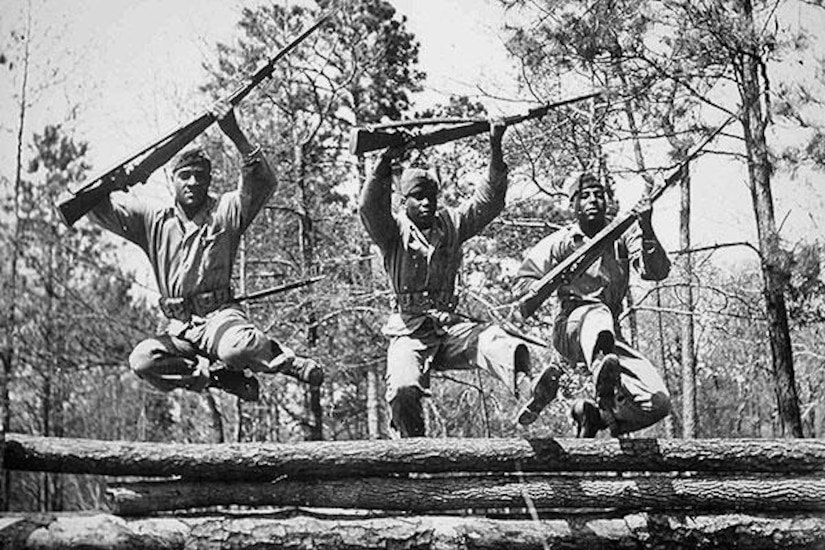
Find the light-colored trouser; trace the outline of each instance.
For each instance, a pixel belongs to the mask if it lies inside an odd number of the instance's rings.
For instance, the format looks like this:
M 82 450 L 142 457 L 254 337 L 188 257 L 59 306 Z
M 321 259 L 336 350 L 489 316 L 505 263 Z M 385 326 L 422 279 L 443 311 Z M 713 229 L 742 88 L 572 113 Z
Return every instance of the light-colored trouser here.
M 249 322 L 243 310 L 236 304 L 209 313 L 205 318 L 195 317 L 187 323 L 172 323 L 167 333 L 143 340 L 134 348 L 129 358 L 130 367 L 140 377 L 162 391 L 170 391 L 178 387 L 199 391 L 209 383 L 209 374 L 204 364 L 217 360 L 223 362 L 228 368 L 238 370 L 249 369 L 256 372 L 269 372 L 273 370 L 270 364 L 282 349 L 261 331 Z
M 668 415 L 671 409 L 670 396 L 663 380 L 649 360 L 623 342 L 617 339 L 613 316 L 605 304 L 588 304 L 573 309 L 567 316 L 561 315 L 556 320 L 554 335 L 554 346 L 573 366 L 580 361 L 585 362 L 593 376 L 594 384 L 599 374 L 600 362 L 593 363 L 600 334 L 607 332 L 615 339 L 614 352 L 618 357 L 621 370 L 619 387 L 617 388 L 613 413 L 621 433 L 633 432 L 652 425 Z
M 515 391 L 514 379 L 516 362 L 523 362 L 528 370 L 530 358 L 528 347 L 520 340 L 509 335 L 496 325 L 463 322 L 444 327 L 444 331 L 438 331 L 428 322 L 411 335 L 392 337 L 388 348 L 386 382 L 387 390 L 386 399 L 391 404 L 393 423 L 403 436 L 423 435 L 423 419 L 420 400 L 425 395 L 430 395 L 430 375 L 431 371 L 481 369 L 490 373 L 502 382 L 511 392 Z

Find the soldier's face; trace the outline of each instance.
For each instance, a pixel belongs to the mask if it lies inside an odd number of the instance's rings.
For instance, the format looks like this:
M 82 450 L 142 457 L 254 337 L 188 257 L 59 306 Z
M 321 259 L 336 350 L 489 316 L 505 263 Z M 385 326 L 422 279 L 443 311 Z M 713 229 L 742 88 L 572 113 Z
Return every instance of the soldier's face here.
M 602 186 L 595 182 L 590 184 L 585 183 L 579 192 L 577 202 L 577 215 L 580 221 L 591 223 L 604 223 L 606 218 L 606 209 L 607 205 L 605 191 Z
M 211 180 L 211 172 L 203 167 L 195 166 L 181 168 L 174 173 L 173 180 L 174 193 L 176 201 L 186 210 L 197 210 L 206 200 Z
M 433 224 L 437 207 L 437 189 L 436 185 L 430 182 L 422 182 L 414 187 L 407 195 L 405 199 L 406 211 L 408 217 L 415 225 L 421 229 L 429 229 Z

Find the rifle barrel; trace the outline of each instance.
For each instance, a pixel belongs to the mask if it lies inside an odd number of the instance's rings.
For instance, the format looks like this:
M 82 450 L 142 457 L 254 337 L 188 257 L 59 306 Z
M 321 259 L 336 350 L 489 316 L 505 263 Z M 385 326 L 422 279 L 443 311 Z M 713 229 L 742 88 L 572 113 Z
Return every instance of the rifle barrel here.
M 237 105 L 246 95 L 273 72 L 275 63 L 278 61 L 302 42 L 323 23 L 330 18 L 334 11 L 331 11 L 324 14 L 316 20 L 313 24 L 282 48 L 268 61 L 266 65 L 257 71 L 246 84 L 239 86 L 226 100 L 233 105 Z
M 321 275 L 302 280 L 292 282 L 259 291 L 236 297 L 235 300 L 239 302 L 257 299 L 280 293 L 297 288 L 299 288 L 313 284 L 325 278 L 325 276 Z

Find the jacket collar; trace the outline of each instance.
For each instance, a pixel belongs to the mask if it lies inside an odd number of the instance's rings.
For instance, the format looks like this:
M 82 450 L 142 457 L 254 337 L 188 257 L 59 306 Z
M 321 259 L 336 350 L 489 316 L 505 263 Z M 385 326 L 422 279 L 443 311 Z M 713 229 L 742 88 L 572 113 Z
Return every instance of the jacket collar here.
M 437 247 L 445 237 L 445 231 L 443 222 L 441 218 L 442 211 L 437 211 L 431 228 L 426 232 L 423 231 L 411 221 L 402 209 L 397 216 L 399 220 L 401 228 L 401 235 L 405 245 L 409 245 L 413 239 L 427 243 L 433 248 Z
M 210 195 L 208 195 L 203 205 L 195 214 L 192 218 L 189 218 L 183 210 L 179 203 L 175 202 L 173 208 L 174 213 L 181 223 L 186 224 L 194 224 L 198 226 L 203 225 L 210 217 L 216 203 L 216 199 Z

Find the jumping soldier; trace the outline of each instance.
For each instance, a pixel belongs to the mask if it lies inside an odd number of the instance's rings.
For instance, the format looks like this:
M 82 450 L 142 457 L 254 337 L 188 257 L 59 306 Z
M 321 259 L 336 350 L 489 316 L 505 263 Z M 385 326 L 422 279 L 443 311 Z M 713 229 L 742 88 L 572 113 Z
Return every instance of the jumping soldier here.
M 554 347 L 573 366 L 583 361 L 588 367 L 595 385 L 596 401 L 577 399 L 570 409 L 580 437 L 594 437 L 600 429 L 609 429 L 612 436 L 632 432 L 654 424 L 670 413 L 670 398 L 664 382 L 649 361 L 625 342 L 621 335 L 618 319 L 628 287 L 630 265 L 646 280 L 662 280 L 669 274 L 670 262 L 655 234 L 652 225 L 652 206 L 649 200 L 643 200 L 633 209 L 637 220 L 626 233 L 605 249 L 600 258 L 581 275 L 565 282 L 556 292 L 561 306 L 554 322 Z M 568 193 L 571 207 L 576 216 L 576 221 L 546 237 L 528 251 L 519 271 L 516 292 L 526 291 L 537 281 L 577 249 L 590 241 L 607 223 L 607 185 L 591 174 L 585 172 L 573 181 Z
M 208 194 L 212 176 L 210 160 L 199 147 L 182 152 L 172 166 L 174 204 L 162 207 L 153 206 L 127 193 L 112 194 L 90 211 L 90 218 L 106 229 L 138 245 L 149 257 L 161 295 L 160 307 L 166 319 L 158 335 L 140 342 L 129 356 L 130 367 L 137 375 L 163 392 L 179 388 L 199 392 L 208 387 L 216 387 L 250 402 L 259 399 L 259 382 L 247 371 L 288 374 L 314 385 L 321 385 L 324 373 L 313 360 L 298 357 L 288 348 L 270 339 L 249 321 L 243 309 L 234 300 L 230 284 L 233 265 L 241 236 L 276 188 L 277 182 L 259 146 L 253 147 L 238 126 L 234 112 L 228 104 L 219 101 L 212 109 L 222 131 L 233 143 L 244 160 L 238 189 L 215 198 Z
M 481 368 L 490 372 L 515 392 L 522 376 L 531 374 L 530 353 L 524 342 L 509 335 L 496 325 L 469 321 L 456 315 L 455 281 L 462 257 L 461 244 L 478 233 L 502 211 L 507 187 L 507 170 L 502 150 L 503 123 L 492 123 L 490 133 L 491 153 L 488 180 L 477 187 L 473 196 L 458 208 L 438 208 L 438 182 L 432 174 L 422 169 L 407 167 L 399 180 L 404 207 L 394 216 L 391 206 L 392 184 L 392 162 L 403 155 L 404 147 L 387 149 L 363 189 L 360 199 L 360 214 L 367 231 L 382 252 L 385 268 L 394 292 L 393 310 L 383 330 L 390 340 L 387 355 L 387 399 L 391 408 L 392 423 L 402 437 L 425 436 L 422 397 L 429 394 L 430 372 L 440 370 Z M 535 380 L 534 393 L 545 395 L 545 403 L 555 397 L 559 372 L 555 367 L 549 367 Z M 537 405 L 534 401 L 519 414 L 532 415 Z

